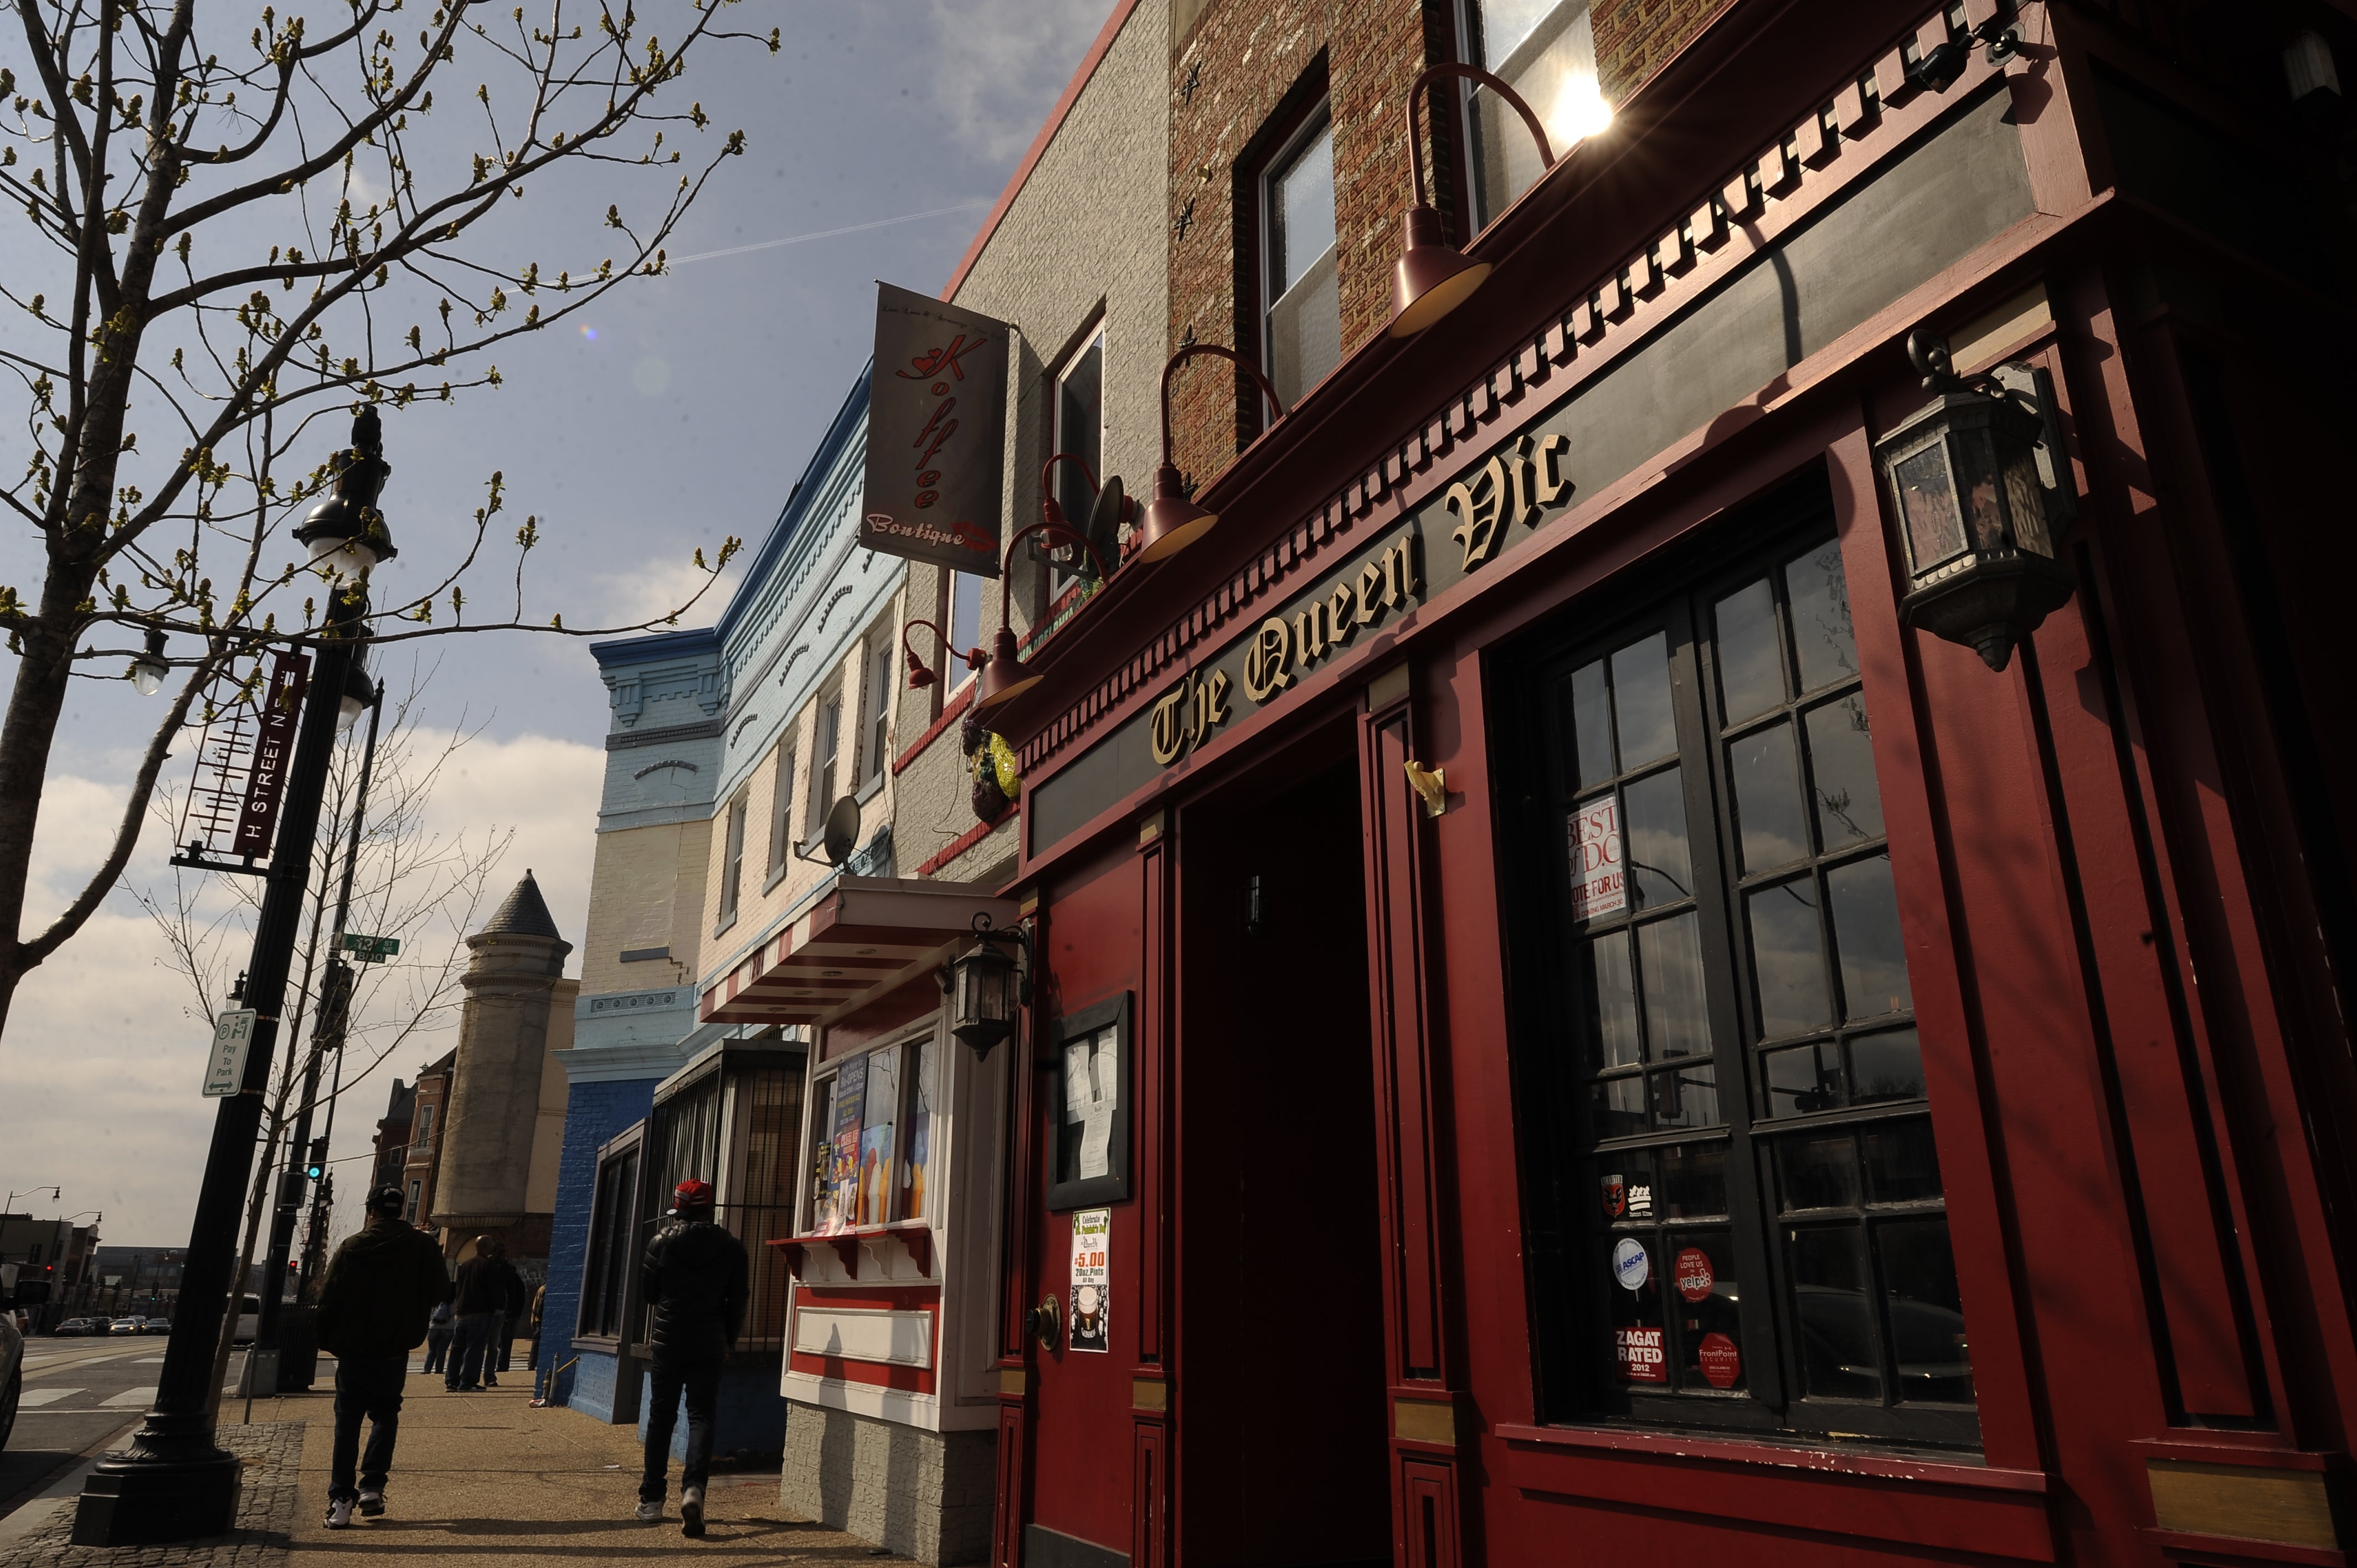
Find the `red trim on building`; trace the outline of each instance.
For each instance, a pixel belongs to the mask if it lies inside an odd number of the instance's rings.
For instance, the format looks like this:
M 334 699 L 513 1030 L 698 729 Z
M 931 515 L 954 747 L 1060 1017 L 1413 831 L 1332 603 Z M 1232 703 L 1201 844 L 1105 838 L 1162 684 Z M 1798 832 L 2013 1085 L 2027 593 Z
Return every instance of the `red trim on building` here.
M 952 301 L 1052 140 L 1136 5 L 1136 0 L 1120 0 L 1065 89 L 995 205 L 939 295 L 943 301 Z
M 942 712 L 916 742 L 891 763 L 891 771 L 896 778 L 908 767 L 942 733 L 961 717 L 971 701 L 974 688 L 973 681 L 968 681 L 944 705 Z
M 920 876 L 930 876 L 944 865 L 983 840 L 1013 817 L 1017 807 L 1011 803 L 998 816 L 987 822 L 979 822 L 920 865 L 916 874 Z

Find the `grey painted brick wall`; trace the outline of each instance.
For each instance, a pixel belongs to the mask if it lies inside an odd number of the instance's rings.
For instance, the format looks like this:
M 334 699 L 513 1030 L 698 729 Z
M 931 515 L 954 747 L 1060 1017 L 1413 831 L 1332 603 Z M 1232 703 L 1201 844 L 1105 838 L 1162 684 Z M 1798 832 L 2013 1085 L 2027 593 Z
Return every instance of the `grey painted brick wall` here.
M 780 1498 L 783 1509 L 930 1565 L 982 1563 L 988 1556 L 996 1487 L 996 1431 L 935 1433 L 841 1411 L 791 1401 Z

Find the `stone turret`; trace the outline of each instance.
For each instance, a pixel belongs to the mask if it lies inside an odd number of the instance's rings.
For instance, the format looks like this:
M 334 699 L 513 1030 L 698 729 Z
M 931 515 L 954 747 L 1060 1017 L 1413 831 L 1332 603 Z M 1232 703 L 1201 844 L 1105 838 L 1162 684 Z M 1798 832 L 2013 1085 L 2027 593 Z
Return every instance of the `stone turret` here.
M 462 982 L 467 993 L 436 1181 L 432 1217 L 454 1254 L 479 1232 L 506 1232 L 525 1222 L 548 1059 L 552 1017 L 559 992 L 575 989 L 561 979 L 571 945 L 563 940 L 530 870 L 482 929 L 466 939 L 472 955 Z

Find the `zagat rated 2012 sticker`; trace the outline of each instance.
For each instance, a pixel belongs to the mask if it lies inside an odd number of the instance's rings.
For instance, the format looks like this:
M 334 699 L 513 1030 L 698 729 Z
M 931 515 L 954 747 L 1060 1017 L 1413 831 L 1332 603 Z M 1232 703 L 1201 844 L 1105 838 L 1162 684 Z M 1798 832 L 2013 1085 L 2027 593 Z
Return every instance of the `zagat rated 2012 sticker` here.
M 1642 1244 L 1633 1238 L 1623 1237 L 1615 1244 L 1611 1259 L 1612 1269 L 1616 1279 L 1623 1287 L 1632 1292 L 1641 1290 L 1650 1277 L 1650 1260 Z
M 1708 1256 L 1697 1248 L 1689 1247 L 1681 1251 L 1674 1259 L 1673 1279 L 1679 1294 L 1688 1303 L 1699 1303 L 1708 1298 L 1713 1293 L 1715 1274 Z

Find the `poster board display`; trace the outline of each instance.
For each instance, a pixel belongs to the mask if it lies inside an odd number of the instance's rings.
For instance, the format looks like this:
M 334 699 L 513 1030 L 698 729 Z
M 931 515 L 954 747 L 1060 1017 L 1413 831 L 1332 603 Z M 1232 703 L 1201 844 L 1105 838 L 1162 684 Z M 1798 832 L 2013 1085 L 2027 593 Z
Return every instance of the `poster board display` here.
M 1045 1055 L 1051 1082 L 1053 1162 L 1046 1207 L 1051 1211 L 1065 1211 L 1125 1199 L 1129 1195 L 1129 1155 L 1132 1113 L 1132 993 L 1125 993 L 1059 1018 L 1051 1027 Z
M 1109 1353 L 1111 1209 L 1101 1208 L 1073 1212 L 1071 1220 L 1070 1325 L 1068 1348 L 1074 1351 Z
M 860 1055 L 845 1061 L 835 1076 L 832 1131 L 818 1234 L 836 1234 L 856 1223 L 861 1136 L 866 1098 L 867 1058 Z

